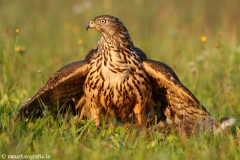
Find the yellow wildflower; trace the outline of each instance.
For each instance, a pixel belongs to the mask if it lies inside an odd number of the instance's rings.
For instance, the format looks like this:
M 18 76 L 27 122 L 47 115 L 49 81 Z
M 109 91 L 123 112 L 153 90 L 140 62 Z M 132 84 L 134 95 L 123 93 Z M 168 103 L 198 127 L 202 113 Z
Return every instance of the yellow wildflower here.
M 25 46 L 15 46 L 15 51 L 21 54 L 23 54 L 26 50 Z
M 204 36 L 203 37 L 202 35 L 201 40 L 204 44 L 207 40 L 208 39 Z
M 35 126 L 33 122 L 28 122 L 27 126 L 29 129 L 34 127 Z
M 77 42 L 80 46 L 83 42 L 82 39 L 78 39 L 78 42 Z
M 20 46 L 15 46 L 15 51 L 19 52 L 21 48 Z
M 18 28 L 14 31 L 17 33 L 19 33 L 20 30 Z

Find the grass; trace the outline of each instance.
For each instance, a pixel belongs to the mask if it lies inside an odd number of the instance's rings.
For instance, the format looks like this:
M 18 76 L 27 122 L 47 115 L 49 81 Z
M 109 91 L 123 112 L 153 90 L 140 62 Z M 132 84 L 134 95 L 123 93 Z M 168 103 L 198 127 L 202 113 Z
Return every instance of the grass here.
M 54 121 L 51 116 L 40 119 L 33 123 L 21 122 L 15 122 L 14 118 L 23 101 L 33 95 L 39 88 L 43 86 L 50 76 L 61 67 L 71 62 L 83 59 L 91 48 L 95 48 L 100 37 L 99 33 L 93 30 L 85 31 L 85 27 L 88 21 L 98 15 L 105 14 L 112 14 L 121 19 L 126 26 L 136 46 L 144 50 L 149 58 L 164 62 L 173 68 L 184 85 L 190 89 L 215 118 L 219 119 L 224 116 L 239 118 L 240 108 L 240 87 L 239 83 L 240 75 L 240 33 L 239 4 L 238 0 L 228 1 L 220 0 L 206 1 L 179 1 L 175 0 L 163 1 L 129 1 L 125 0 L 120 2 L 107 0 L 99 1 L 95 0 L 89 1 L 45 1 L 33 1 L 1 0 L 0 5 L 0 143 L 0 154 L 13 155 L 22 154 L 32 156 L 40 154 L 46 158 L 46 153 L 52 159 L 193 159 L 240 159 L 240 153 L 239 138 L 240 140 L 239 122 L 231 134 L 214 137 L 206 133 L 186 139 L 176 134 L 164 135 L 155 131 L 148 139 L 143 132 L 132 128 L 126 129 L 122 127 L 104 129 L 100 132 L 94 129 L 92 122 L 84 122 L 78 126 L 74 122 L 74 116 L 70 122 L 59 120 Z M 205 36 L 206 41 L 200 39 Z

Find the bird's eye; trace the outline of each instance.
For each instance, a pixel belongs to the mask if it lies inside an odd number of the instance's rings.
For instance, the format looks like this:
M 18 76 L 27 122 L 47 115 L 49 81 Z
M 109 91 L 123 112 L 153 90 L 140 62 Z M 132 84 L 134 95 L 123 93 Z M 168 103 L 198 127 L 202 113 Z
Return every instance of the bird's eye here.
M 106 20 L 105 19 L 101 19 L 98 21 L 102 24 L 105 24 L 106 22 Z

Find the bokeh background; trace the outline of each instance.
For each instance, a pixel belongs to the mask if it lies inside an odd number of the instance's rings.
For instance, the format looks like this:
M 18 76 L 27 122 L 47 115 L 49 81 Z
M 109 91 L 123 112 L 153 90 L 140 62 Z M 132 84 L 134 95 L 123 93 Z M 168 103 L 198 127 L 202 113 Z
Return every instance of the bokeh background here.
M 44 85 L 50 76 L 58 69 L 71 62 L 83 59 L 90 49 L 96 48 L 97 42 L 101 36 L 97 31 L 93 30 L 85 31 L 86 24 L 96 16 L 104 14 L 116 15 L 126 26 L 135 45 L 142 49 L 149 58 L 164 62 L 173 68 L 183 83 L 190 89 L 215 117 L 219 118 L 223 114 L 227 116 L 232 115 L 237 117 L 239 112 L 240 81 L 240 1 L 236 0 L 203 0 L 199 1 L 181 0 L 123 0 L 119 1 L 115 0 L 73 0 L 69 1 L 61 0 L 43 0 L 39 1 L 21 0 L 0 0 L 0 66 L 1 94 L 2 104 L 7 104 L 18 109 L 23 100 L 31 96 Z
M 14 120 L 19 108 L 23 102 L 37 92 L 46 82 L 52 74 L 65 65 L 75 61 L 82 60 L 91 49 L 96 47 L 101 35 L 95 30 L 86 31 L 85 27 L 90 20 L 99 15 L 106 14 L 115 15 L 125 24 L 135 45 L 142 49 L 150 59 L 161 61 L 172 67 L 183 84 L 188 87 L 213 116 L 217 119 L 228 116 L 239 119 L 240 109 L 240 0 L 234 0 L 111 0 L 0 0 L 0 156 L 21 154 L 30 155 L 48 154 L 53 159 L 144 159 L 172 159 L 177 160 L 190 159 L 240 159 L 239 143 L 240 139 L 239 120 L 235 126 L 231 128 L 231 134 L 221 135 L 217 137 L 211 134 L 202 133 L 187 139 L 181 133 L 165 135 L 157 131 L 153 132 L 148 139 L 145 133 L 141 134 L 141 130 L 127 129 L 122 126 L 104 129 L 99 133 L 90 121 L 82 126 L 76 125 L 74 117 L 70 121 L 61 119 L 55 120 L 50 116 L 44 117 L 32 122 L 28 120 L 19 122 Z

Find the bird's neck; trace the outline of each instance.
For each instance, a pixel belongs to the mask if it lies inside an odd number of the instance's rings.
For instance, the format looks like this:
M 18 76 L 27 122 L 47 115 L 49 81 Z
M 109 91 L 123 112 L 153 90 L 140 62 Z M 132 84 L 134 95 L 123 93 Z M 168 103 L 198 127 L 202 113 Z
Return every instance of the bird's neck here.
M 126 32 L 123 34 L 115 34 L 113 37 L 113 38 L 115 41 L 115 43 L 119 43 L 123 45 L 125 48 L 129 48 L 130 49 L 132 47 L 134 47 L 134 45 L 129 34 Z
M 119 48 L 126 48 L 130 49 L 134 47 L 134 45 L 129 34 L 127 33 L 129 32 L 125 32 L 120 34 L 118 33 L 114 33 L 116 34 L 110 35 L 102 34 L 102 36 L 99 42 L 98 43 L 98 47 L 105 46 L 101 44 L 109 44 L 114 47 Z
M 124 76 L 128 75 L 129 71 L 135 67 L 130 65 L 132 64 L 136 64 L 140 62 L 140 60 L 139 56 L 135 53 L 134 48 L 134 46 L 129 35 L 128 36 L 124 35 L 125 36 L 118 36 L 104 37 L 103 35 L 98 43 L 98 51 L 96 55 L 96 62 L 100 62 L 109 69 L 116 72 L 113 73 L 119 73 L 120 70 L 124 75 Z M 134 62 L 129 62 L 132 61 Z

